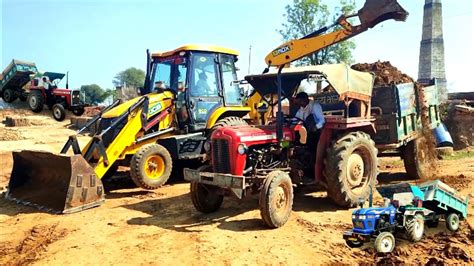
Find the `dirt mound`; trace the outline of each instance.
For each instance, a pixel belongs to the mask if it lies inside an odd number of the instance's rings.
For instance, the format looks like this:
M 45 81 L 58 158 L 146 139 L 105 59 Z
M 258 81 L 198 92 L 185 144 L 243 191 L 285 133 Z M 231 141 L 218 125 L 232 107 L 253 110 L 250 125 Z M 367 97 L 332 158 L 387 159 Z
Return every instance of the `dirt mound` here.
M 373 72 L 375 75 L 375 82 L 374 86 L 378 87 L 381 86 L 386 86 L 394 84 L 398 84 L 411 82 L 415 82 L 414 79 L 398 70 L 396 67 L 392 66 L 390 62 L 386 61 L 384 62 L 378 61 L 374 63 L 361 63 L 352 65 L 352 69 L 365 72 Z
M 5 265 L 22 265 L 33 262 L 39 259 L 46 250 L 49 245 L 66 236 L 68 231 L 65 229 L 58 228 L 58 224 L 51 225 L 53 226 L 41 225 L 34 226 L 16 248 L 12 247 L 11 243 L 0 243 L 0 264 Z
M 0 141 L 15 141 L 24 139 L 26 138 L 22 136 L 21 132 L 18 131 L 13 129 L 8 129 L 0 127 Z
M 30 120 L 24 117 L 19 117 L 7 116 L 5 119 L 5 125 L 8 127 L 22 127 L 31 125 Z
M 85 116 L 92 117 L 100 113 L 104 108 L 99 106 L 91 106 L 89 107 L 85 107 L 85 111 L 83 115 L 81 116 Z

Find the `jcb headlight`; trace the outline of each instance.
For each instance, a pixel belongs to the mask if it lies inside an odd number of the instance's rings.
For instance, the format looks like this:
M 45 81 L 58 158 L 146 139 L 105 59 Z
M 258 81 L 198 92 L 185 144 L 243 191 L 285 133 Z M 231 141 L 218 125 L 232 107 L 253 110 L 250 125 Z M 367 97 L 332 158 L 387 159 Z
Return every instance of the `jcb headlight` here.
M 247 146 L 244 144 L 239 144 L 237 148 L 238 154 L 242 155 L 246 153 L 247 151 Z

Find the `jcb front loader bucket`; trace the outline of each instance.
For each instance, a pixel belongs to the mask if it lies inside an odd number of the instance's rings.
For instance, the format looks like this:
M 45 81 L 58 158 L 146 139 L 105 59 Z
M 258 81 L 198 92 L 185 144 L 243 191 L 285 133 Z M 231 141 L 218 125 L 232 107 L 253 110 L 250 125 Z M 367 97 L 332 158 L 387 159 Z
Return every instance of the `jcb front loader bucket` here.
M 397 21 L 405 21 L 408 15 L 408 12 L 400 6 L 396 0 L 366 0 L 363 8 L 358 11 L 358 14 L 361 24 L 371 28 L 379 23 L 389 19 L 393 19 Z
M 96 176 L 93 169 L 81 155 L 68 156 L 39 151 L 21 151 L 17 152 L 13 152 L 13 168 L 6 196 L 7 199 L 13 200 L 26 205 L 31 205 L 50 212 L 59 213 L 71 213 L 98 206 L 104 201 L 104 191 L 102 183 Z

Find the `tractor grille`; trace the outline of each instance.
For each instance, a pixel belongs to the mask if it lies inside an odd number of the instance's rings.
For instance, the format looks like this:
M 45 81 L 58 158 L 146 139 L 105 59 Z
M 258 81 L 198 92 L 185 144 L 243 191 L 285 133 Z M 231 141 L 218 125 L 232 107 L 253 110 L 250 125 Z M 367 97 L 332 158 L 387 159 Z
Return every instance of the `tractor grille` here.
M 353 220 L 354 227 L 357 228 L 363 229 L 364 227 L 363 221 L 359 220 L 355 220 L 354 222 Z
M 74 90 L 76 91 L 72 91 L 72 105 L 79 105 L 80 103 L 80 91 L 78 90 Z
M 224 139 L 215 139 L 213 140 L 212 141 L 212 153 L 213 169 L 215 173 L 230 173 L 230 158 L 228 141 Z

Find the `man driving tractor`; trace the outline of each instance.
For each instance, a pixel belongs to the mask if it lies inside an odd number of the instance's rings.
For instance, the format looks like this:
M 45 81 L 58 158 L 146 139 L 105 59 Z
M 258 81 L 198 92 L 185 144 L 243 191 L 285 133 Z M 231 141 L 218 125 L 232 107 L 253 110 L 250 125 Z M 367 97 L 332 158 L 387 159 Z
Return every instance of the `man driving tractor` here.
M 319 138 L 320 132 L 325 123 L 325 119 L 322 110 L 321 106 L 318 101 L 310 100 L 307 92 L 301 92 L 296 95 L 294 100 L 294 104 L 299 107 L 299 109 L 295 116 L 298 120 L 303 121 L 304 125 L 299 131 L 300 135 L 300 141 L 303 145 L 307 143 L 309 147 L 315 147 L 317 142 Z M 307 137 L 307 133 L 309 130 L 311 138 L 308 141 Z

